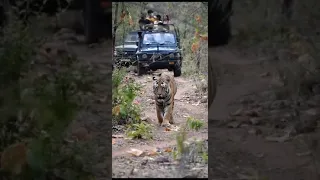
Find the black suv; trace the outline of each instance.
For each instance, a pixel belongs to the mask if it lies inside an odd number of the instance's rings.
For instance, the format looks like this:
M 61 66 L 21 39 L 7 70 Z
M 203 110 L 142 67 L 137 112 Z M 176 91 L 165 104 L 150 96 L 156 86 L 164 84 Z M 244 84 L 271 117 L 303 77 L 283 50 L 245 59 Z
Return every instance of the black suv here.
M 138 33 L 139 37 L 139 42 L 137 43 L 138 47 L 136 54 L 138 63 L 137 62 L 137 67 L 138 75 L 142 75 L 148 70 L 167 69 L 174 72 L 174 76 L 177 77 L 181 75 L 181 71 L 182 61 L 183 60 L 181 52 L 179 34 L 173 24 L 166 24 L 164 25 L 154 25 L 149 29 L 144 30 Z
M 138 36 L 138 32 L 140 31 L 132 31 L 127 34 L 122 45 L 115 46 L 114 54 L 114 62 L 117 67 L 123 67 L 123 66 L 127 67 L 131 65 L 135 65 L 137 59 L 136 58 L 137 44 L 139 40 Z

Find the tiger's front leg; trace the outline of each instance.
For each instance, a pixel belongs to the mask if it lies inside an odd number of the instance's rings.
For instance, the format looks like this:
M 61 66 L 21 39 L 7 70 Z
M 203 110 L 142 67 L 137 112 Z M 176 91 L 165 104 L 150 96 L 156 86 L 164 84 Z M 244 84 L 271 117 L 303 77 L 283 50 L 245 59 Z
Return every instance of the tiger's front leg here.
M 171 105 L 165 108 L 164 118 L 163 125 L 166 126 L 170 126 L 170 124 L 173 124 L 173 119 L 172 112 L 173 114 L 172 107 L 173 109 L 172 103 Z
M 163 113 L 161 109 L 157 106 L 156 109 L 159 126 L 160 124 L 160 127 L 163 121 Z

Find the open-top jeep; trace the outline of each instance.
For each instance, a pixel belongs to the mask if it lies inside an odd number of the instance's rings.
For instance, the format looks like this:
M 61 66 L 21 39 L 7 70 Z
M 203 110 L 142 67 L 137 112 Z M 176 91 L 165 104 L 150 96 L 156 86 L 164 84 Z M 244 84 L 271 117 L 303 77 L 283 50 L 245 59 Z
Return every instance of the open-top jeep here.
M 127 34 L 122 45 L 115 46 L 114 54 L 114 64 L 118 67 L 123 67 L 123 66 L 127 67 L 131 65 L 135 65 L 137 58 L 136 60 L 137 42 L 139 41 L 138 34 L 139 31 L 132 31 Z
M 145 27 L 143 31 L 138 32 L 139 37 L 139 41 L 137 44 L 138 48 L 136 53 L 137 59 L 137 67 L 138 75 L 143 75 L 147 70 L 167 69 L 174 72 L 174 76 L 177 77 L 181 75 L 182 57 L 180 45 L 179 32 L 173 24 L 169 24 L 157 25 L 152 24 Z

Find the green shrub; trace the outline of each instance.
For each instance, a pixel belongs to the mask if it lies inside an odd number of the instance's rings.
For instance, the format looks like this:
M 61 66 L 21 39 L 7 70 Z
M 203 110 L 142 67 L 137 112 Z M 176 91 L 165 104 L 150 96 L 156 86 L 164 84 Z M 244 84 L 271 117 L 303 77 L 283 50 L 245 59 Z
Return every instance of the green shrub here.
M 126 130 L 126 134 L 129 138 L 136 139 L 151 139 L 152 137 L 152 129 L 150 125 L 144 122 L 140 122 L 142 123 L 130 124 L 128 127 L 127 132 Z
M 141 119 L 140 118 L 140 110 L 139 105 L 136 101 L 135 103 L 134 101 L 140 90 L 140 85 L 134 82 L 134 80 L 127 77 L 125 71 L 121 69 L 117 69 L 113 71 L 112 78 L 113 87 L 112 88 L 112 99 L 113 107 L 112 111 L 113 117 L 113 122 L 118 123 L 116 124 L 121 124 L 129 122 L 136 123 L 140 123 Z
M 34 62 L 35 56 L 39 43 L 29 30 L 28 26 L 24 26 L 18 20 L 12 22 L 3 29 L 3 33 L 0 39 L 0 76 L 0 114 L 2 118 L 0 122 L 0 152 L 10 145 L 25 139 L 29 139 L 28 148 L 27 168 L 18 176 L 7 175 L 3 177 L 7 179 L 33 179 L 37 178 L 44 179 L 56 176 L 54 172 L 65 168 L 69 172 L 61 173 L 61 177 L 69 179 L 79 179 L 90 175 L 84 169 L 84 163 L 76 157 L 80 157 L 79 153 L 75 152 L 67 154 L 63 151 L 63 141 L 67 127 L 75 118 L 75 116 L 81 105 L 78 100 L 81 94 L 91 91 L 92 85 L 95 80 L 91 75 L 91 70 L 80 64 L 75 56 L 67 56 L 63 57 L 63 61 L 55 67 L 50 67 L 48 71 L 43 71 L 41 75 L 36 74 L 32 71 L 48 68 Z

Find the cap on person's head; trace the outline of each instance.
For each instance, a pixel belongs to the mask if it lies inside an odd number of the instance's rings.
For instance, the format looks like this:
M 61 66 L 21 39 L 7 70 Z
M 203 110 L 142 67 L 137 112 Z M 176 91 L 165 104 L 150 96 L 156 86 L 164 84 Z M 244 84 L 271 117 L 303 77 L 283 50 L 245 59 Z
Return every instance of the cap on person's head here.
M 147 13 L 150 14 L 154 12 L 152 10 L 148 10 Z

